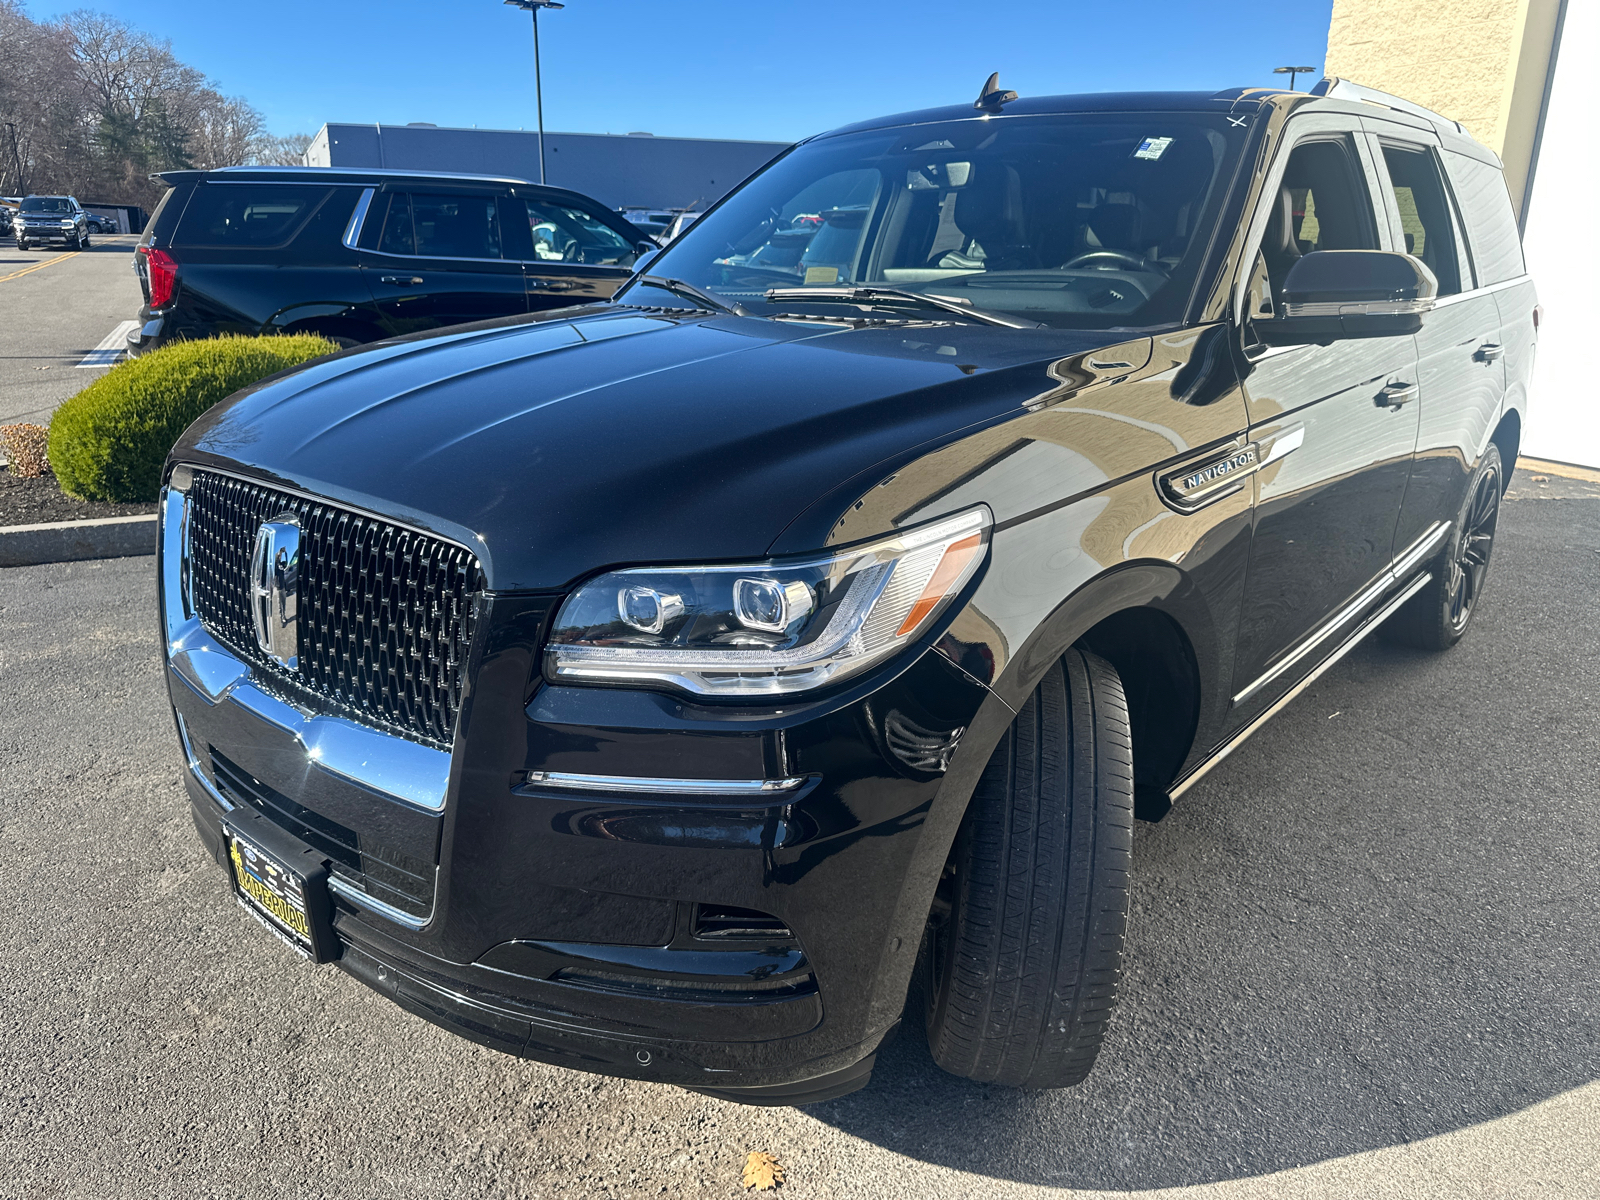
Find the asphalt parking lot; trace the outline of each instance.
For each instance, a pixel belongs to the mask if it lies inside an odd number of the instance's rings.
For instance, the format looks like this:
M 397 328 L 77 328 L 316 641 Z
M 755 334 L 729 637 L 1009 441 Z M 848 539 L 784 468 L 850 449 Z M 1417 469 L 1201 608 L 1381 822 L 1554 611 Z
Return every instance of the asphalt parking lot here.
M 1368 643 L 1348 657 L 1156 825 L 1138 827 L 1130 978 L 1109 1044 L 1092 1079 L 1070 1092 L 1017 1093 L 939 1074 L 914 1027 L 885 1052 L 869 1089 L 809 1109 L 748 1109 L 656 1085 L 599 1078 L 516 1060 L 455 1039 L 394 1007 L 336 970 L 299 964 L 240 910 L 193 835 L 156 655 L 153 558 L 0 569 L 0 875 L 10 886 L 0 919 L 7 968 L 0 976 L 0 1197 L 313 1196 L 361 1197 L 736 1196 L 747 1150 L 778 1154 L 793 1197 L 1020 1197 L 1025 1196 L 1579 1198 L 1600 1196 L 1600 972 L 1597 968 L 1600 758 L 1600 499 L 1520 480 L 1503 518 L 1494 579 L 1470 639 L 1437 658 Z
M 90 250 L 77 253 L 54 247 L 18 251 L 11 239 L 0 239 L 0 424 L 24 421 L 45 424 L 56 405 L 101 375 L 110 362 L 109 354 L 94 358 L 95 366 L 79 366 L 120 327 L 136 318 L 143 297 L 130 263 L 138 237 L 130 235 L 94 236 Z

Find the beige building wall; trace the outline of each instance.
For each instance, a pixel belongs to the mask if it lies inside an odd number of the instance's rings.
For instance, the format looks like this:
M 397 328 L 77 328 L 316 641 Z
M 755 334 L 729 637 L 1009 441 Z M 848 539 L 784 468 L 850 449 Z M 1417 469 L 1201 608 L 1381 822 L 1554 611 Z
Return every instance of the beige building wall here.
M 1521 213 L 1561 0 L 1335 0 L 1324 72 L 1415 101 L 1465 125 L 1472 135 L 1501 154 L 1513 198 Z M 1598 0 L 1571 0 L 1582 5 Z

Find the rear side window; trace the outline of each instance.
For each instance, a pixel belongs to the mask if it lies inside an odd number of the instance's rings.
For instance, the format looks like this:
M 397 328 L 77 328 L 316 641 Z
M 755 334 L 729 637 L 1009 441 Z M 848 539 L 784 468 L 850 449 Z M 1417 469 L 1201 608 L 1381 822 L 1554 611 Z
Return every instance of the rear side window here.
M 391 254 L 428 257 L 466 259 L 500 259 L 503 254 L 496 197 L 449 194 L 401 193 L 393 196 L 378 245 L 380 251 Z
M 1501 171 L 1492 165 L 1449 151 L 1444 151 L 1446 169 L 1463 212 L 1478 286 L 1487 286 L 1517 278 L 1526 273 L 1520 237 L 1509 194 Z
M 197 186 L 182 216 L 174 240 L 176 246 L 265 249 L 279 247 L 289 242 L 328 198 L 332 189 L 310 185 L 244 184 L 202 184 Z
M 1406 252 L 1425 262 L 1438 279 L 1439 295 L 1452 295 L 1461 291 L 1461 276 L 1456 254 L 1456 240 L 1449 202 L 1433 156 L 1425 150 L 1385 145 L 1383 151 L 1404 236 Z

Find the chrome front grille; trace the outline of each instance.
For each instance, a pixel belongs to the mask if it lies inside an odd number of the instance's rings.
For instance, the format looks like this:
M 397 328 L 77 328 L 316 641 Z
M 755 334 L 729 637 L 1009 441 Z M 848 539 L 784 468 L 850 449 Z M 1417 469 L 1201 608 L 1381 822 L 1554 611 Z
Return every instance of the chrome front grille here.
M 469 551 L 445 540 L 311 498 L 228 476 L 196 469 L 189 495 L 188 531 L 191 590 L 196 613 L 211 634 L 288 691 L 317 699 L 324 708 L 446 748 L 453 739 L 474 624 L 474 596 L 484 586 L 478 560 Z M 300 527 L 298 662 L 289 670 L 259 647 L 251 611 L 251 562 L 260 526 L 292 513 Z

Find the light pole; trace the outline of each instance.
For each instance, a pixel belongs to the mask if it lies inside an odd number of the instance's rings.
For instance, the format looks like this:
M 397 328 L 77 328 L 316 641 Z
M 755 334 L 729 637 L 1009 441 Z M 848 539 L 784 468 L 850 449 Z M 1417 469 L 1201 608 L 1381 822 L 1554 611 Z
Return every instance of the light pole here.
M 536 103 L 537 109 L 539 152 L 539 183 L 545 184 L 545 157 L 544 134 L 542 111 L 542 87 L 539 44 L 538 13 L 541 8 L 560 9 L 565 6 L 557 0 L 504 0 L 504 4 L 529 11 L 532 17 L 535 60 Z
M 1289 74 L 1291 83 L 1291 91 L 1295 91 L 1296 78 L 1298 74 L 1315 72 L 1316 68 L 1309 66 L 1284 66 L 1275 68 L 1273 74 Z M 507 0 L 508 4 L 515 0 Z

